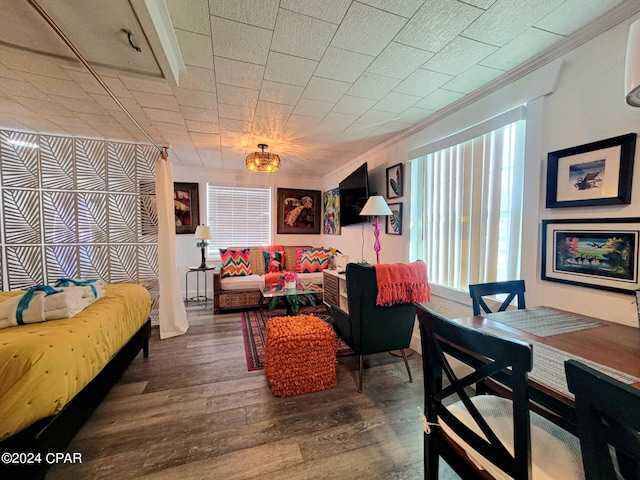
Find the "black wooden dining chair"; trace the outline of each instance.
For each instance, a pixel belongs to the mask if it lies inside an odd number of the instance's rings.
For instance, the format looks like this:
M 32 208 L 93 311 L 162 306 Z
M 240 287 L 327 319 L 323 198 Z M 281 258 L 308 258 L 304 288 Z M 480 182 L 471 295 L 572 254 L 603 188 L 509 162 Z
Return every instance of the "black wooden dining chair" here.
M 543 478 L 564 479 L 583 478 L 579 442 L 577 438 L 529 409 L 527 378 L 532 366 L 532 346 L 524 342 L 500 337 L 464 326 L 437 313 L 421 304 L 417 304 L 423 359 L 426 420 L 424 442 L 425 479 L 437 480 L 439 458 L 443 459 L 463 479 L 484 479 L 507 475 L 517 480 L 529 480 L 543 474 Z M 512 399 L 490 395 L 471 396 L 469 387 L 484 378 L 493 378 L 508 386 L 512 393 Z M 451 358 L 469 367 L 460 379 Z
M 469 290 L 473 305 L 473 315 L 481 315 L 481 308 L 486 313 L 493 313 L 482 297 L 501 294 L 508 294 L 497 311 L 505 311 L 512 301 L 517 297 L 517 308 L 522 309 L 526 308 L 525 303 L 525 284 L 524 280 L 513 280 L 478 284 L 469 284 Z
M 640 479 L 640 391 L 614 379 L 575 360 L 569 360 L 564 363 L 569 390 L 575 395 L 575 403 L 578 435 L 580 440 L 586 480 Z

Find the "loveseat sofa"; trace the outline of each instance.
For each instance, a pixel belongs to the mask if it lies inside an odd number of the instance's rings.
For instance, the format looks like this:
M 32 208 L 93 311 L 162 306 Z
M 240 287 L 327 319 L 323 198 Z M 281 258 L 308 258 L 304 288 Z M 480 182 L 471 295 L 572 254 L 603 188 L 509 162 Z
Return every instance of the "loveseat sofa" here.
M 265 283 L 281 282 L 281 277 L 286 272 L 297 272 L 299 281 L 321 285 L 323 281 L 322 269 L 328 267 L 329 255 L 329 250 L 321 247 L 303 246 L 291 246 L 269 245 L 271 246 L 235 247 L 226 250 L 236 252 L 249 249 L 249 269 L 241 262 L 234 275 L 226 277 L 224 262 L 220 271 L 214 273 L 214 315 L 226 310 L 233 310 L 258 307 L 262 301 L 261 289 Z M 264 252 L 274 253 L 282 252 L 283 259 L 279 270 L 268 272 L 269 266 L 266 260 Z M 305 252 L 315 251 L 314 266 L 310 269 L 307 262 L 306 267 L 302 257 Z M 301 270 L 315 270 L 317 271 L 305 272 Z M 299 266 L 303 260 L 303 267 Z

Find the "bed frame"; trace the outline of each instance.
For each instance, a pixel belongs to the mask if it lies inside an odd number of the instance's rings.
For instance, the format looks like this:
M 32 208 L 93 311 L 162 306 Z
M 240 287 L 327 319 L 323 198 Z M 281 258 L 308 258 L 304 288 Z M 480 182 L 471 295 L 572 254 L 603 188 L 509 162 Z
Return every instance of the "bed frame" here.
M 73 438 L 88 419 L 114 384 L 118 381 L 122 374 L 142 349 L 144 358 L 148 357 L 151 332 L 151 320 L 147 319 L 145 323 L 111 359 L 93 380 L 92 380 L 66 404 L 60 412 L 55 415 L 40 420 L 29 427 L 0 442 L 0 454 L 17 452 L 40 453 L 41 462 L 28 465 L 7 465 L 0 460 L 0 478 L 44 479 L 50 465 L 44 460 L 47 453 L 63 453 Z

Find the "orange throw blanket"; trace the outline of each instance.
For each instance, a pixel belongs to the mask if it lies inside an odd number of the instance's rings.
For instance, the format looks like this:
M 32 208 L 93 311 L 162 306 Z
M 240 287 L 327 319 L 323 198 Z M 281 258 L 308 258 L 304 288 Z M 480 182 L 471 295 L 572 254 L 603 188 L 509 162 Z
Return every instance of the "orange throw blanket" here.
M 379 264 L 373 265 L 376 271 L 378 292 L 376 303 L 379 306 L 390 306 L 397 303 L 409 303 L 430 301 L 430 288 L 428 282 L 425 262 L 420 261 L 409 263 Z

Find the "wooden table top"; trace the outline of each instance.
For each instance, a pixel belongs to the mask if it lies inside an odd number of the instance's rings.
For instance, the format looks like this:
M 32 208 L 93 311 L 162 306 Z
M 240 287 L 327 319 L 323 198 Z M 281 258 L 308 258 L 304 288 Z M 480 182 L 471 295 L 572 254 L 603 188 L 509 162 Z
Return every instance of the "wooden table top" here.
M 640 378 L 640 329 L 556 309 L 548 307 L 535 307 L 531 309 L 519 310 L 511 310 L 504 312 L 461 318 L 456 321 L 474 328 L 489 328 L 493 333 L 502 332 L 507 336 L 537 342 L 613 369 Z M 597 327 L 546 336 L 538 336 L 519 329 L 515 326 L 514 317 L 521 316 L 528 311 L 535 312 L 537 317 L 553 316 L 557 318 L 565 317 L 572 321 L 599 322 Z M 552 389 L 546 385 L 532 381 L 534 387 L 568 405 L 573 405 L 573 397 Z M 534 369 L 536 362 L 536 351 L 534 345 Z M 630 384 L 640 389 L 640 382 Z M 506 321 L 510 326 L 500 323 Z

